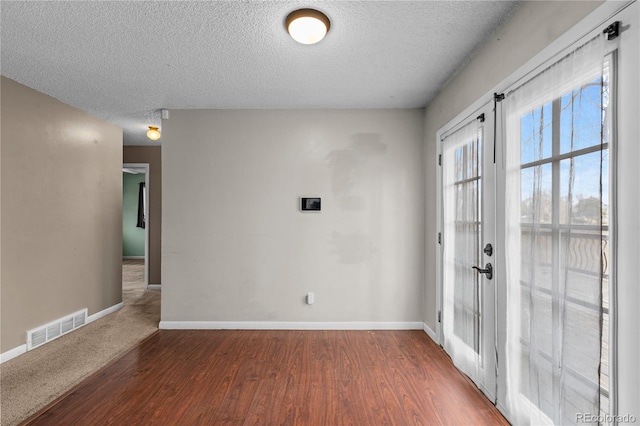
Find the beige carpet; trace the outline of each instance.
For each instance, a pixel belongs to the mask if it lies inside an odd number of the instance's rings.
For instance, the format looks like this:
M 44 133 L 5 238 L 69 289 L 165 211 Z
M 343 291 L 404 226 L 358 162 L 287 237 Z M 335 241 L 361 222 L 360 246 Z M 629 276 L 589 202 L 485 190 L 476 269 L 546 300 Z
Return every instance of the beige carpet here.
M 157 330 L 160 317 L 160 291 L 145 290 L 143 285 L 144 271 L 142 261 L 123 261 L 123 297 L 124 307 L 120 310 L 7 362 L 0 366 L 0 425 L 5 426 L 18 424 L 109 362 L 125 352 L 138 342 Z

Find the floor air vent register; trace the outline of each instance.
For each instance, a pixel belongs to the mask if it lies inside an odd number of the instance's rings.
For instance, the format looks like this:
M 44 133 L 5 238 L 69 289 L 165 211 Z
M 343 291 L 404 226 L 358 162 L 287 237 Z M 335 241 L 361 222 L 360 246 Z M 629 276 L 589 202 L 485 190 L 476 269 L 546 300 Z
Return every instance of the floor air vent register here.
M 87 308 L 69 315 L 44 325 L 28 331 L 27 334 L 27 350 L 31 350 L 59 337 L 80 327 L 86 323 L 88 310 Z

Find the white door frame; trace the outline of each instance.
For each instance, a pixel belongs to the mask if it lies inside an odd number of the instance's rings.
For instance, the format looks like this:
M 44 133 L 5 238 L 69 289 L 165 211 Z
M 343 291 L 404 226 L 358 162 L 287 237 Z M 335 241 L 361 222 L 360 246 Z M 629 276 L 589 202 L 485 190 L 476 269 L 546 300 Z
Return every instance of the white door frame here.
M 123 168 L 144 169 L 145 173 L 145 207 L 146 205 L 145 217 L 146 221 L 145 226 L 145 240 L 144 273 L 144 283 L 145 289 L 149 289 L 149 240 L 150 218 L 149 210 L 150 211 L 149 197 L 150 191 L 150 163 L 123 163 Z

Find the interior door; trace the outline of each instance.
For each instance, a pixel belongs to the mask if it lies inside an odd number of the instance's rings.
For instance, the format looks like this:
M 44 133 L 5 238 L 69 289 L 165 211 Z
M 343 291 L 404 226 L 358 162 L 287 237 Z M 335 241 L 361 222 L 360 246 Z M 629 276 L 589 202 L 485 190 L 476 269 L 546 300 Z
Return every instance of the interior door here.
M 442 139 L 441 176 L 442 233 L 441 237 L 442 281 L 442 311 L 441 328 L 444 348 L 457 366 L 470 377 L 489 399 L 495 401 L 496 392 L 495 317 L 495 285 L 496 281 L 495 248 L 495 179 L 493 107 L 492 101 Z

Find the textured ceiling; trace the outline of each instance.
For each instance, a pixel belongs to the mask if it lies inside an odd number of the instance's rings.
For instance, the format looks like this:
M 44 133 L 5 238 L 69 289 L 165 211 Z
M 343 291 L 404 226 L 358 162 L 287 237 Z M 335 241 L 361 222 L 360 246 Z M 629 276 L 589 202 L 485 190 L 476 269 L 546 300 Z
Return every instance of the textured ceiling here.
M 160 109 L 412 108 L 425 106 L 448 80 L 492 34 L 494 30 L 515 8 L 515 1 L 255 1 L 4 1 L 0 3 L 1 55 L 0 70 L 3 75 L 122 127 L 125 144 L 151 144 L 144 135 L 148 125 L 160 125 Z M 283 20 L 291 10 L 310 6 L 323 10 L 331 20 L 331 31 L 322 42 L 310 46 L 297 44 L 286 33 Z

